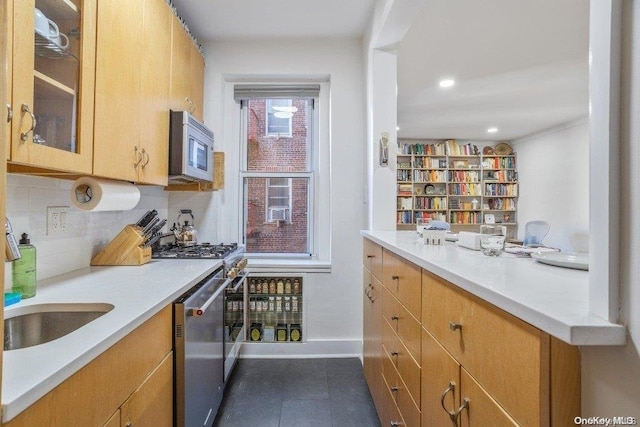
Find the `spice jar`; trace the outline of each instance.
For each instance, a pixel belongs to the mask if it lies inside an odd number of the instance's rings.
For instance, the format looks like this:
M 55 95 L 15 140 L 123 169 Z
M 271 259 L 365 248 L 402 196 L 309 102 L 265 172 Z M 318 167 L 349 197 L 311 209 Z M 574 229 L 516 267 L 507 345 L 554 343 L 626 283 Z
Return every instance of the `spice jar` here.
M 269 283 L 269 293 L 274 294 L 276 294 L 276 283 L 274 279 L 272 279 Z
M 287 279 L 285 282 L 285 291 L 284 289 L 285 294 L 291 294 L 292 292 L 292 284 L 290 279 Z
M 277 293 L 279 294 L 283 294 L 284 292 L 284 283 L 282 279 L 279 279 L 277 283 Z

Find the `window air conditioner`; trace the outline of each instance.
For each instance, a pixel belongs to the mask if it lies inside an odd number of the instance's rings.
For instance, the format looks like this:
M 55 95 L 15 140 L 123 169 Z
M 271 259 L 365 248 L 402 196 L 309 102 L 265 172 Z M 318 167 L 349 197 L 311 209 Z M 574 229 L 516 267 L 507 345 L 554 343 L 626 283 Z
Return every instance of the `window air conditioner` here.
M 288 208 L 286 207 L 269 207 L 269 211 L 268 218 L 269 222 L 281 221 L 285 221 L 287 216 L 287 212 Z

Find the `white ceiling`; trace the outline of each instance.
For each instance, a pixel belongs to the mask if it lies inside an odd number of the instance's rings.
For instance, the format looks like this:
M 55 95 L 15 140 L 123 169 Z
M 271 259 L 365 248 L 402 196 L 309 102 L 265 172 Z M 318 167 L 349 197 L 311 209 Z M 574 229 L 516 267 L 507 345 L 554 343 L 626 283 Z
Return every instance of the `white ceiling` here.
M 427 0 L 398 48 L 398 114 L 399 138 L 442 138 L 508 140 L 527 135 L 585 117 L 588 110 L 588 0 Z M 179 12 L 189 24 L 191 30 L 200 42 L 211 40 L 241 40 L 332 37 L 360 37 L 371 20 L 375 0 L 172 0 Z M 445 91 L 437 86 L 442 77 L 454 77 L 458 83 Z M 500 128 L 498 134 L 487 134 L 486 129 L 492 126 Z
M 371 18 L 375 0 L 195 0 L 172 0 L 175 6 L 188 23 L 191 30 L 200 42 L 211 40 L 243 40 L 289 38 L 343 37 L 360 37 Z
M 589 2 L 585 0 L 427 0 L 398 48 L 398 115 L 399 137 L 420 138 L 443 138 L 505 140 L 521 137 L 585 117 L 588 111 L 588 20 Z M 453 77 L 458 84 L 448 89 L 439 88 L 438 83 L 444 77 Z M 493 126 L 500 128 L 498 134 L 487 134 L 486 129 Z

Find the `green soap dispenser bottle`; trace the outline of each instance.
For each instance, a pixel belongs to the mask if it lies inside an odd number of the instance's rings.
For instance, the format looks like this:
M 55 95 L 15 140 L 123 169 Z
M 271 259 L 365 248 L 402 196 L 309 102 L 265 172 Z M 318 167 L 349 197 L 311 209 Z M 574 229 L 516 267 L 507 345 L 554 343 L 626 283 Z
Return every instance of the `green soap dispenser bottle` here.
M 12 290 L 21 294 L 23 299 L 26 298 L 34 297 L 36 293 L 36 250 L 35 246 L 31 245 L 27 234 L 23 232 L 18 247 L 21 257 L 13 262 L 12 279 Z

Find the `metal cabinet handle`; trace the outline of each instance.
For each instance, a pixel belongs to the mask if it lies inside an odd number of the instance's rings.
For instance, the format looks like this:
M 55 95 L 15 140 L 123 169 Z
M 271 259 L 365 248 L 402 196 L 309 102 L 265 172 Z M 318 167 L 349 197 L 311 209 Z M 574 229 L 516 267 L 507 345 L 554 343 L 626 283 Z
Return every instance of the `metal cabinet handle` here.
M 141 166 L 143 170 L 149 162 L 150 160 L 149 154 L 146 152 L 145 148 L 142 148 L 141 152 L 142 156 L 142 159 L 146 159 Z
M 444 391 L 441 396 L 441 405 L 444 411 L 448 414 L 450 419 L 452 422 L 453 426 L 457 426 L 457 412 L 453 412 L 448 410 L 445 405 L 445 401 L 446 395 L 450 392 L 454 392 L 455 390 L 455 382 L 451 381 L 448 385 L 448 386 Z
M 370 282 L 364 292 L 367 297 L 371 300 L 372 298 L 371 299 L 370 289 L 372 288 L 372 284 Z
M 129 420 L 126 424 L 126 427 L 133 427 L 133 423 L 130 421 Z
M 369 259 L 374 258 L 376 257 L 373 255 L 367 255 L 368 260 Z
M 400 319 L 399 318 L 397 315 L 392 315 L 391 318 L 392 321 L 396 321 Z
M 449 325 L 449 327 L 451 331 L 462 330 L 462 325 L 454 322 L 450 322 Z
M 192 114 L 193 114 L 196 108 L 194 103 L 193 103 L 189 97 L 187 97 L 186 96 L 185 101 L 188 105 L 188 112 Z
M 391 421 L 390 423 L 390 427 L 398 427 L 402 425 L 402 423 L 398 421 Z
M 391 386 L 390 389 L 391 392 L 397 392 L 399 389 L 399 387 L 397 386 Z
M 458 425 L 458 421 L 459 417 L 463 410 L 468 409 L 470 401 L 470 399 L 465 397 L 462 402 L 462 405 L 454 412 L 455 420 L 454 422 L 452 418 L 452 422 L 453 421 L 455 426 L 457 427 Z
M 390 351 L 390 355 L 396 357 L 400 354 L 396 351 L 392 351 L 391 353 Z
M 28 137 L 29 133 L 33 132 L 36 126 L 36 119 L 35 115 L 31 112 L 29 106 L 26 104 L 22 104 L 21 109 L 21 111 L 27 113 L 31 116 L 32 122 L 30 129 L 25 132 L 20 133 L 20 138 L 23 142 L 28 140 Z
M 13 110 L 11 105 L 9 104 L 7 104 L 7 123 L 11 122 L 11 121 L 13 117 Z
M 134 147 L 134 153 L 135 159 L 134 164 L 134 168 L 136 168 L 139 166 L 143 159 L 143 155 L 141 151 L 139 149 L 137 145 L 135 146 Z
M 392 280 L 399 280 L 399 276 L 395 275 L 393 277 L 392 275 Z

